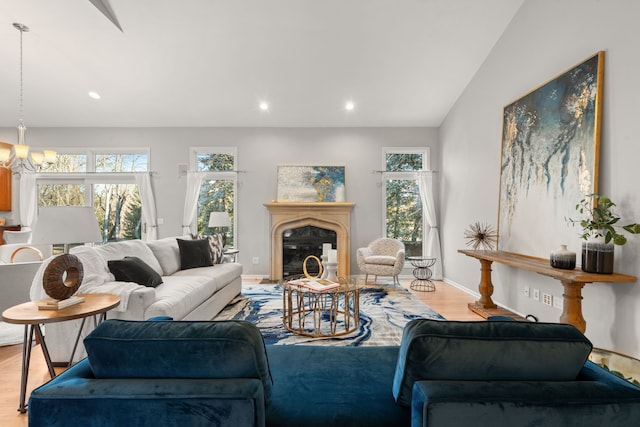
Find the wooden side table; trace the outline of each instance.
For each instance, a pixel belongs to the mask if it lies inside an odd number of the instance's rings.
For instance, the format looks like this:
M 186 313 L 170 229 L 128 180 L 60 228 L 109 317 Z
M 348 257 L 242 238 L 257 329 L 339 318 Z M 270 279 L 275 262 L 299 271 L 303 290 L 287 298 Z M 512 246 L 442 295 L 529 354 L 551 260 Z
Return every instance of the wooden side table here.
M 43 353 L 51 378 L 55 378 L 55 372 L 40 325 L 78 319 L 82 319 L 82 324 L 79 330 L 71 356 L 69 365 L 73 359 L 86 319 L 93 316 L 96 325 L 106 318 L 106 312 L 119 305 L 120 301 L 119 296 L 108 294 L 80 294 L 85 300 L 81 303 L 58 310 L 39 310 L 37 301 L 26 302 L 9 308 L 2 313 L 2 320 L 8 323 L 25 325 L 22 360 L 21 385 L 19 411 L 24 414 L 27 409 L 25 402 L 26 398 L 26 389 L 34 332 L 41 344 Z

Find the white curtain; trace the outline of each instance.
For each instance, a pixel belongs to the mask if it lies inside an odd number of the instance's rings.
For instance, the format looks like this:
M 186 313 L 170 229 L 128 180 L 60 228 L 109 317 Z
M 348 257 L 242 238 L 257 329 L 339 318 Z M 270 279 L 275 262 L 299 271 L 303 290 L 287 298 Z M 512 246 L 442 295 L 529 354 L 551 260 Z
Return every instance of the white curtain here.
M 441 247 L 436 212 L 436 208 L 433 195 L 433 173 L 427 172 L 419 175 L 418 182 L 420 195 L 423 207 L 423 212 L 430 228 L 427 238 L 426 245 L 426 255 L 436 258 L 436 262 L 432 269 L 434 279 L 441 280 L 443 276 L 442 267 Z
M 192 232 L 191 228 L 191 224 L 195 218 L 197 213 L 197 205 L 200 188 L 202 181 L 202 176 L 199 172 L 189 171 L 187 174 L 187 185 L 183 216 L 183 234 L 188 234 Z
M 22 172 L 20 179 L 20 199 L 19 203 L 20 213 L 20 222 L 24 230 L 32 230 L 35 224 L 37 218 L 38 196 L 36 180 L 36 176 L 34 173 Z
M 135 178 L 138 188 L 142 204 L 142 210 L 141 214 L 142 220 L 142 240 L 146 241 L 157 240 L 157 214 L 155 200 L 153 190 L 151 184 L 151 178 L 149 173 L 141 173 L 135 174 Z

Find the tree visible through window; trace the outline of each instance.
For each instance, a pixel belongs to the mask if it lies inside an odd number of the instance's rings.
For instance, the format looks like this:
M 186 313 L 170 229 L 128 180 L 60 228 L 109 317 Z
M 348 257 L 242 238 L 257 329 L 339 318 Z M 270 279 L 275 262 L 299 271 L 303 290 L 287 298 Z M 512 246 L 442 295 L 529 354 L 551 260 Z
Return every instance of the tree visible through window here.
M 424 226 L 423 210 L 418 187 L 418 172 L 425 170 L 427 163 L 427 150 L 411 150 L 395 149 L 385 151 L 384 158 L 385 210 L 385 231 L 387 237 L 399 239 L 405 244 L 406 256 L 423 256 Z
M 196 160 L 196 169 L 204 174 L 198 200 L 197 219 L 197 226 L 198 234 L 210 234 L 220 230 L 213 230 L 208 227 L 210 212 L 227 212 L 231 220 L 231 227 L 225 231 L 227 235 L 227 246 L 233 246 L 235 239 L 234 230 L 235 220 L 235 198 L 237 182 L 236 167 L 236 149 L 221 147 L 198 147 L 192 149 Z
M 93 204 L 103 235 L 103 240 L 108 241 L 141 238 L 141 204 L 139 191 L 137 185 L 130 183 L 117 184 L 94 184 L 94 193 Z M 96 172 L 100 173 L 117 172 L 142 172 L 148 170 L 148 155 L 137 153 L 101 153 L 96 155 Z
M 103 242 L 127 239 L 141 238 L 141 203 L 139 191 L 133 175 L 122 175 L 122 173 L 148 172 L 148 154 L 142 150 L 138 152 L 109 152 L 63 153 L 58 155 L 56 163 L 49 166 L 38 182 L 39 206 L 93 206 L 103 238 Z

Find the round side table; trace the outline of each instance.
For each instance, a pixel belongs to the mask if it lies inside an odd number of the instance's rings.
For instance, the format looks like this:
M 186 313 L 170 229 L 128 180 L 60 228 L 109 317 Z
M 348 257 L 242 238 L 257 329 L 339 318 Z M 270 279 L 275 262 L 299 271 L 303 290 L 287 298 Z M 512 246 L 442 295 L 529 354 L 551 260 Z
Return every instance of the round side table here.
M 432 272 L 430 268 L 435 264 L 437 258 L 417 256 L 406 257 L 407 259 L 414 267 L 413 273 L 414 279 L 410 285 L 410 289 L 423 292 L 433 292 L 436 290 L 434 282 L 431 280 Z
M 120 301 L 119 296 L 108 294 L 83 294 L 76 295 L 84 298 L 84 302 L 57 310 L 39 310 L 37 301 L 31 301 L 8 308 L 2 314 L 2 320 L 8 323 L 25 325 L 22 358 L 21 388 L 20 395 L 19 412 L 25 413 L 27 409 L 26 401 L 26 389 L 34 332 L 40 343 L 41 347 L 51 378 L 55 378 L 55 373 L 42 330 L 40 325 L 77 319 L 82 319 L 82 324 L 77 335 L 69 364 L 70 366 L 80 338 L 86 319 L 93 316 L 95 326 L 106 318 L 106 312 L 119 305 Z
M 222 253 L 226 256 L 230 256 L 229 257 L 234 263 L 237 262 L 237 256 L 240 250 L 232 248 L 228 248 Z
M 293 284 L 286 280 L 283 284 L 283 324 L 286 329 L 295 334 L 316 338 L 337 337 L 351 333 L 360 327 L 359 301 L 360 291 L 364 286 L 362 282 L 342 283 L 339 287 L 324 291 L 316 291 L 300 285 Z

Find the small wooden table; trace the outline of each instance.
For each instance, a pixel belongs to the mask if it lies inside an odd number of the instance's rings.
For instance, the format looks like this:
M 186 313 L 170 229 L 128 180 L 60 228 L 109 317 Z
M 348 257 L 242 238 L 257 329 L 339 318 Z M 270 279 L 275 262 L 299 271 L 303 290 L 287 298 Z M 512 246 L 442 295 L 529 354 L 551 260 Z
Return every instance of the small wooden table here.
M 636 277 L 616 273 L 608 274 L 587 273 L 577 269 L 571 270 L 558 269 L 550 266 L 549 260 L 502 251 L 472 250 L 459 250 L 458 252 L 479 260 L 481 264 L 481 280 L 479 286 L 481 297 L 477 302 L 469 304 L 469 309 L 486 318 L 490 315 L 493 315 L 492 310 L 497 309 L 497 305 L 492 301 L 493 285 L 491 281 L 491 264 L 496 262 L 513 267 L 531 271 L 560 280 L 564 288 L 563 299 L 563 312 L 560 317 L 560 322 L 571 324 L 584 333 L 586 329 L 586 322 L 582 313 L 582 299 L 581 290 L 587 283 L 600 282 L 636 282 Z
M 8 323 L 25 325 L 22 360 L 22 372 L 19 410 L 22 414 L 26 412 L 26 389 L 34 332 L 40 342 L 43 353 L 51 378 L 55 378 L 55 372 L 41 328 L 43 324 L 79 319 L 83 319 L 78 333 L 69 363 L 71 365 L 86 319 L 93 316 L 96 325 L 106 318 L 106 312 L 119 305 L 120 301 L 119 296 L 108 294 L 80 294 L 85 300 L 81 303 L 58 310 L 39 310 L 37 301 L 26 302 L 9 308 L 2 313 L 2 320 Z M 100 314 L 100 319 L 95 318 Z

